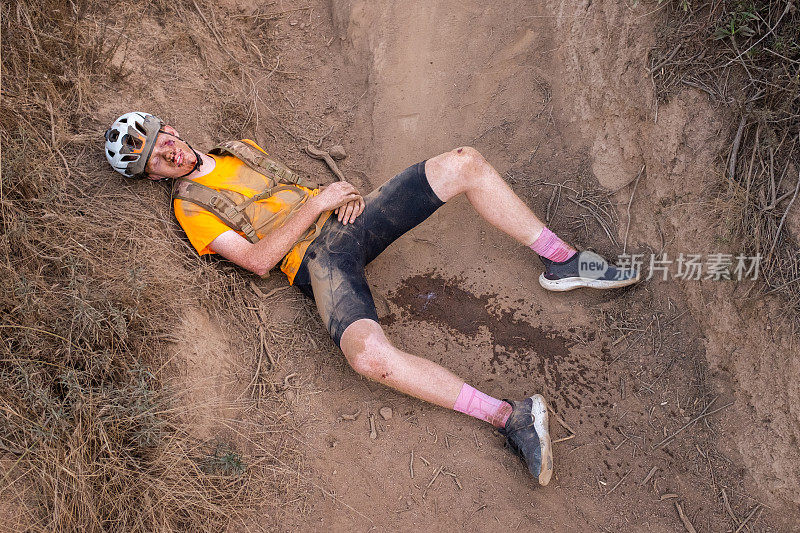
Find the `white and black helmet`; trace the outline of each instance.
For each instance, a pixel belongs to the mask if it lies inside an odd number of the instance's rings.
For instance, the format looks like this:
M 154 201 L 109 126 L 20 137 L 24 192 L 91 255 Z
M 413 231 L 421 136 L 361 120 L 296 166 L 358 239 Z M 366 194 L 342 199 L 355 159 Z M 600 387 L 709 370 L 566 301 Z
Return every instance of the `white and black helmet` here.
M 105 151 L 107 159 L 114 169 L 127 177 L 136 178 L 144 177 L 146 165 L 152 152 L 157 137 L 163 125 L 160 119 L 151 114 L 140 112 L 129 112 L 119 117 L 105 133 Z

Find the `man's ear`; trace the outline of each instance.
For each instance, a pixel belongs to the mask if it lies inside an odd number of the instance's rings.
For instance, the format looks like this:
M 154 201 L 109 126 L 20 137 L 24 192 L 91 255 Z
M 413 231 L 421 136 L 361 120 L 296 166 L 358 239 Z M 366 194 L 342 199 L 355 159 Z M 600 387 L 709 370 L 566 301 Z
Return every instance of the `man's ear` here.
M 176 129 L 169 125 L 166 124 L 162 126 L 162 130 L 173 136 L 177 137 L 181 137 Z

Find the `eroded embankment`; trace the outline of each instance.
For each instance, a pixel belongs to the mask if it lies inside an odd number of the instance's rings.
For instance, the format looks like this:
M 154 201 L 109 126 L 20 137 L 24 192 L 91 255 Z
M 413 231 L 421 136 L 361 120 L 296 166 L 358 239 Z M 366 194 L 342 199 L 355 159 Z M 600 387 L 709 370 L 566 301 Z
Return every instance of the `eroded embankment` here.
M 554 18 L 553 30 L 563 44 L 561 70 L 554 93 L 562 112 L 574 122 L 591 149 L 593 170 L 601 184 L 614 190 L 632 182 L 644 166 L 631 208 L 630 242 L 635 249 L 667 253 L 673 260 L 680 253 L 740 253 L 728 239 L 731 224 L 716 192 L 725 179 L 720 154 L 731 130 L 725 110 L 714 108 L 702 91 L 687 88 L 666 105 L 657 106 L 645 62 L 654 37 L 651 31 L 643 31 L 639 16 L 623 4 L 612 2 L 583 2 L 578 4 L 549 2 Z M 793 321 L 781 312 L 781 305 L 775 298 L 750 298 L 750 285 L 708 281 L 688 281 L 679 283 L 692 314 L 702 326 L 709 366 L 734 386 L 736 424 L 731 427 L 733 446 L 742 456 L 754 481 L 779 505 L 800 503 L 800 453 L 796 444 L 800 433 L 800 362 Z M 631 186 L 617 194 L 623 206 L 630 200 Z M 596 40 L 608 37 L 601 47 Z

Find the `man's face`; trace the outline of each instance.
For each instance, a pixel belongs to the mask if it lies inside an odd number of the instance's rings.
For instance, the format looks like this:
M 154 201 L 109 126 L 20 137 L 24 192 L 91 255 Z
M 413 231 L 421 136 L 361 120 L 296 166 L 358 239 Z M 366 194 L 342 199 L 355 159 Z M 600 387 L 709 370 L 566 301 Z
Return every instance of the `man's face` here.
M 189 147 L 187 143 L 178 138 L 178 132 L 170 126 L 164 125 L 161 132 L 157 136 L 154 147 L 145 169 L 148 179 L 157 180 L 166 178 L 173 179 L 180 177 L 188 173 L 194 166 L 196 162 L 196 155 Z

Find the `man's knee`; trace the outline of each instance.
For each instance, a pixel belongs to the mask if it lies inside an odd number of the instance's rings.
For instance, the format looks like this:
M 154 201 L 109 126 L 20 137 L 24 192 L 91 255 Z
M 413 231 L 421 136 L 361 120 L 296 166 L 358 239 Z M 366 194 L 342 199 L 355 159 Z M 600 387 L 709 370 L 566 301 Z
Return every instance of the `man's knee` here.
M 447 201 L 454 196 L 468 190 L 477 185 L 487 174 L 488 163 L 477 149 L 467 146 L 463 146 L 442 154 L 430 159 L 426 164 L 426 172 L 428 172 L 428 180 L 434 191 L 441 200 Z
M 363 376 L 378 381 L 384 381 L 392 375 L 391 362 L 395 349 L 383 333 L 370 332 L 356 342 L 344 348 L 344 354 L 351 368 Z
M 363 349 L 350 354 L 347 358 L 349 364 L 357 373 L 364 376 L 377 381 L 384 380 L 391 375 L 388 362 L 390 357 L 383 351 L 379 350 L 377 345 L 373 348 L 367 345 Z
M 395 349 L 386 337 L 378 324 L 354 324 L 355 329 L 348 328 L 342 338 L 341 347 L 346 358 L 351 367 L 358 373 L 374 380 L 385 380 L 391 374 L 390 363 Z
M 485 159 L 479 151 L 473 147 L 467 146 L 463 146 L 446 153 L 447 164 L 461 176 L 470 176 L 479 172 L 486 163 Z

